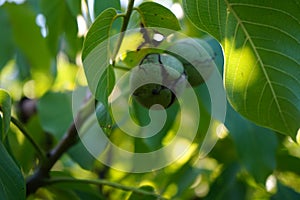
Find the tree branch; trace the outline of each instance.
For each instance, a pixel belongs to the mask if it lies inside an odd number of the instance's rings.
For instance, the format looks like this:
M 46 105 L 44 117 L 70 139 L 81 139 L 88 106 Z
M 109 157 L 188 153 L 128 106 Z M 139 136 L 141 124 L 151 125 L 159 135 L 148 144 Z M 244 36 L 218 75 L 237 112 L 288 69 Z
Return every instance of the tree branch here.
M 30 176 L 26 182 L 27 197 L 28 196 L 33 193 L 39 188 L 45 185 L 46 184 L 45 180 L 49 177 L 49 173 L 51 169 L 53 166 L 62 155 L 64 153 L 71 147 L 75 144 L 76 144 L 79 138 L 77 130 L 77 128 L 79 129 L 87 118 L 93 113 L 94 109 L 94 99 L 91 98 L 80 110 L 77 115 L 74 121 L 70 126 L 67 132 L 54 149 L 53 149 L 47 154 L 47 158 L 45 160 L 31 177 Z
M 71 125 L 66 134 L 56 147 L 51 151 L 47 155 L 45 162 L 41 163 L 40 167 L 37 170 L 27 181 L 26 188 L 27 192 L 27 196 L 35 192 L 38 188 L 43 186 L 47 184 L 47 178 L 49 178 L 49 172 L 53 166 L 60 157 L 64 153 L 78 141 L 78 135 L 76 127 L 80 128 L 83 123 L 87 118 L 94 110 L 94 105 L 91 106 L 89 101 L 79 112 L 73 123 Z M 113 67 L 115 63 L 115 59 L 120 48 L 128 25 L 133 8 L 134 4 L 134 0 L 129 0 L 128 8 L 124 16 L 124 20 L 122 26 L 120 36 L 113 54 L 112 61 L 113 59 Z

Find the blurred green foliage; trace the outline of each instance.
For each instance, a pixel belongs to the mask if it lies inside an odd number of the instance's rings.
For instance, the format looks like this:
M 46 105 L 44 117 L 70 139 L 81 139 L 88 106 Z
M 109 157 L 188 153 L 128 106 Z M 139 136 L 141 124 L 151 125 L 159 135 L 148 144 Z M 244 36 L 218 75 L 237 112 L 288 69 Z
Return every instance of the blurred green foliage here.
M 95 63 L 92 70 L 87 73 L 82 63 L 95 46 L 121 30 L 123 12 L 126 10 L 122 1 L 97 0 L 93 1 L 77 0 L 26 0 L 20 4 L 5 2 L 0 7 L 0 89 L 0 107 L 0 199 L 25 199 L 25 180 L 36 171 L 39 164 L 37 153 L 32 145 L 16 126 L 9 122 L 11 115 L 20 120 L 32 139 L 46 152 L 56 146 L 63 138 L 74 118 L 72 108 L 78 111 L 81 105 L 72 105 L 72 92 L 79 90 L 87 97 L 86 89 L 95 77 L 101 81 L 93 88 L 98 102 L 95 106 L 98 123 L 112 143 L 128 151 L 139 153 L 151 152 L 160 149 L 175 137 L 181 115 L 178 102 L 166 111 L 167 119 L 162 129 L 151 138 L 135 138 L 125 133 L 115 123 L 110 114 L 109 105 L 109 96 L 119 78 L 125 73 L 124 69 L 130 68 L 142 58 L 136 49 L 146 37 L 141 34 L 125 37 L 120 52 L 129 51 L 122 59 L 117 58 L 115 63 L 111 63 L 110 59 L 114 49 L 107 44 L 103 63 Z M 240 113 L 240 102 L 257 100 L 258 96 L 244 96 L 230 87 L 230 102 L 234 105 L 228 104 L 226 122 L 220 125 L 215 119 L 211 119 L 211 112 L 209 95 L 205 84 L 193 89 L 197 95 L 201 117 L 200 127 L 190 150 L 181 158 L 165 168 L 145 173 L 126 173 L 106 166 L 93 157 L 82 142 L 78 142 L 61 157 L 51 170 L 50 178 L 102 179 L 149 192 L 153 192 L 169 199 L 300 199 L 300 147 L 295 141 L 296 133 L 281 135 L 273 130 L 284 132 L 291 126 L 293 130 L 299 125 L 299 112 L 299 60 L 299 36 L 293 36 L 298 43 L 293 45 L 293 51 L 288 53 L 290 60 L 276 58 L 280 66 L 292 66 L 290 70 L 275 68 L 283 74 L 270 76 L 277 86 L 294 85 L 290 91 L 295 93 L 296 98 L 289 99 L 290 95 L 282 91 L 282 112 L 272 108 L 265 119 L 254 119 L 252 114 L 248 115 L 244 111 Z M 233 72 L 240 65 L 232 57 L 240 54 L 228 54 L 228 46 L 240 45 L 226 39 L 225 32 L 231 30 L 233 26 L 222 20 L 228 11 L 213 9 L 217 1 L 194 0 L 170 1 L 168 8 L 153 2 L 138 4 L 130 19 L 128 28 L 139 28 L 142 22 L 145 26 L 156 26 L 177 30 L 188 36 L 205 39 L 211 46 L 216 55 L 215 62 L 220 73 L 230 73 L 239 80 L 239 76 Z M 106 185 L 80 184 L 75 181 L 48 185 L 39 189 L 26 199 L 127 199 L 132 200 L 158 198 Z M 285 11 L 281 12 L 278 4 L 268 5 L 268 9 L 257 1 L 247 1 L 246 9 L 232 9 L 242 5 L 234 4 L 224 5 L 230 12 L 245 19 L 256 16 L 257 23 L 265 23 L 264 28 L 274 43 L 282 38 L 287 40 L 286 36 L 279 37 L 277 31 L 284 23 L 281 19 L 276 30 L 267 28 L 270 24 L 271 18 L 262 16 L 266 13 L 274 11 L 272 17 L 279 19 L 284 14 L 299 22 L 300 17 L 291 3 L 283 3 Z M 205 158 L 199 159 L 198 153 L 211 120 L 222 128 L 217 143 Z M 146 125 L 150 122 L 148 110 L 133 101 L 129 101 L 131 116 L 137 124 Z M 94 130 L 88 119 L 83 126 L 86 134 L 91 134 Z M 282 128 L 278 116 L 281 112 L 287 117 L 286 127 Z M 175 16 L 181 10 L 174 10 L 174 5 L 185 10 L 186 14 L 179 18 Z M 282 55 L 275 45 L 273 49 L 265 38 L 261 43 Z M 99 68 L 105 68 L 109 65 L 103 76 L 97 77 Z M 296 107 L 284 106 L 283 100 L 291 101 Z M 248 6 L 258 9 L 254 12 L 263 17 L 249 13 Z M 299 23 L 292 27 L 293 22 L 286 22 L 292 28 L 299 29 Z M 270 122 L 269 115 L 276 115 L 276 120 Z M 295 81 L 289 82 L 291 74 L 295 75 Z M 105 147 L 105 141 L 99 141 L 98 145 Z M 285 35 L 296 34 L 286 29 Z M 237 66 L 228 65 L 228 59 Z M 111 154 L 113 159 L 122 159 Z M 272 129 L 262 127 L 256 124 L 261 124 Z M 222 44 L 212 37 L 208 33 L 217 38 Z M 211 4 L 210 10 L 204 10 Z M 255 84 L 261 84 L 259 78 Z M 196 12 L 201 9 L 201 16 Z M 207 32 L 200 31 L 197 27 L 201 28 Z M 221 26 L 215 25 L 217 20 Z M 273 90 L 283 90 L 277 87 Z M 258 110 L 251 104 L 253 110 Z M 290 65 L 291 59 L 295 62 Z

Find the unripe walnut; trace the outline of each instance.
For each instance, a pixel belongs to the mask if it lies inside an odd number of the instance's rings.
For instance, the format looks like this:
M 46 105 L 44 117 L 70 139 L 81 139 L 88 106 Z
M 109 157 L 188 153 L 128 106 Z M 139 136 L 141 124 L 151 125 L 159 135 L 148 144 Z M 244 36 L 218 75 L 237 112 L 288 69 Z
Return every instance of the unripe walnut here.
M 187 38 L 178 40 L 171 45 L 166 51 L 171 54 L 180 60 L 184 66 L 184 70 L 188 80 L 189 84 L 194 87 L 199 85 L 207 80 L 211 74 L 214 69 L 214 64 L 215 66 L 214 60 L 215 54 L 212 49 L 206 41 L 201 39 L 195 38 Z
M 177 98 L 175 97 L 180 95 L 186 87 L 187 82 L 185 78 L 184 69 L 180 61 L 176 58 L 170 55 L 164 54 L 147 54 L 144 58 L 139 65 L 135 68 L 133 70 L 130 77 L 130 86 L 133 93 L 133 98 L 147 109 L 156 104 L 160 104 L 162 107 L 167 108 L 173 104 Z

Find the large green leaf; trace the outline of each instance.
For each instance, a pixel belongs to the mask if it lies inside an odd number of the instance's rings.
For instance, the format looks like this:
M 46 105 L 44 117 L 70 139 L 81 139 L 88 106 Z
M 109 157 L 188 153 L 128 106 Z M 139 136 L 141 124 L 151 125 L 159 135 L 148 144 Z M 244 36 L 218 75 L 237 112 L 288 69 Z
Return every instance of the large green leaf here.
M 50 92 L 46 94 L 41 98 L 40 98 L 37 104 L 38 115 L 42 126 L 44 130 L 52 134 L 59 140 L 68 128 L 70 125 L 73 119 L 71 101 L 71 99 L 69 95 L 65 93 L 56 93 Z
M 298 1 L 271 1 L 245 0 L 241 1 L 227 0 L 220 1 L 214 0 L 184 0 L 184 8 L 188 17 L 192 20 L 194 24 L 203 30 L 211 34 L 221 42 L 225 51 L 226 62 L 225 71 L 225 85 L 230 103 L 239 113 L 258 124 L 272 129 L 295 138 L 299 126 L 300 112 L 300 84 L 299 80 L 300 70 L 300 57 L 298 52 L 300 51 L 300 5 Z
M 12 31 L 13 40 L 16 45 L 24 54 L 27 58 L 30 64 L 32 76 L 35 81 L 35 91 L 38 96 L 42 94 L 50 87 L 52 82 L 51 69 L 51 56 L 45 39 L 42 37 L 41 32 L 35 21 L 36 17 L 34 11 L 29 7 L 25 4 L 19 5 L 6 3 L 2 6 L 8 14 L 10 24 Z
M 11 200 L 20 200 L 25 199 L 25 183 L 24 179 L 20 170 L 15 163 L 6 150 L 3 144 L 0 141 L 0 158 L 1 156 L 0 163 L 0 199 Z
M 11 112 L 11 100 L 10 96 L 6 90 L 0 89 L 0 113 L 2 113 L 2 117 L 0 114 L 1 121 L 0 132 L 0 141 L 3 141 L 8 131 L 10 126 Z
M 276 159 L 275 157 L 277 145 L 277 139 L 275 134 L 271 130 L 261 127 L 257 126 L 246 119 L 242 117 L 237 113 L 228 105 L 228 107 L 225 125 L 229 129 L 230 135 L 233 139 L 238 153 L 243 166 L 250 172 L 257 182 L 265 183 L 267 177 L 272 173 L 275 168 L 276 164 Z
M 144 3 L 143 3 L 137 8 L 141 16 L 142 20 L 142 21 L 146 27 L 160 27 L 173 30 L 179 30 L 181 29 L 178 21 L 175 15 L 168 9 L 161 5 L 157 3 L 151 2 L 146 2 Z
M 83 65 L 90 90 L 94 95 L 99 94 L 99 96 L 96 96 L 97 99 L 102 101 L 102 103 L 107 104 L 107 98 L 103 98 L 104 92 L 106 97 L 110 94 L 112 86 L 111 84 L 114 76 L 111 69 L 108 69 L 110 65 L 109 64 L 110 57 L 111 52 L 109 48 L 110 46 L 108 39 L 110 35 L 111 28 L 115 19 L 117 15 L 117 11 L 113 8 L 109 8 L 102 12 L 97 18 L 90 28 L 85 39 L 82 54 Z

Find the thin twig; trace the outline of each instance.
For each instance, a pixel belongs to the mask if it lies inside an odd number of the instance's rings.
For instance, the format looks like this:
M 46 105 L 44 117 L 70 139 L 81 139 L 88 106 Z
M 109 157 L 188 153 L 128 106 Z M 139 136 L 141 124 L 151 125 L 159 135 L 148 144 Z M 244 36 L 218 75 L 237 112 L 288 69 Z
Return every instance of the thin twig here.
M 34 140 L 31 136 L 27 131 L 21 122 L 18 121 L 15 117 L 11 116 L 11 121 L 20 131 L 25 137 L 32 145 L 38 155 L 38 156 L 40 160 L 40 162 L 44 162 L 46 158 L 45 153 L 41 148 Z
M 127 30 L 127 27 L 129 23 L 130 17 L 132 13 L 134 4 L 134 0 L 130 0 L 128 6 L 126 13 L 123 17 L 124 19 L 121 29 L 119 38 L 118 39 L 117 44 L 114 50 L 112 58 L 112 64 L 114 67 L 115 63 L 115 60 L 116 58 L 122 43 L 123 39 L 125 35 L 125 31 Z
M 83 179 L 65 178 L 56 178 L 54 179 L 45 180 L 45 182 L 47 185 L 54 184 L 70 182 L 74 183 L 83 184 L 90 184 L 101 185 L 105 185 L 119 189 L 126 191 L 130 191 L 136 193 L 145 195 L 157 197 L 159 199 L 163 200 L 167 199 L 153 192 L 148 191 L 134 187 L 128 186 L 123 185 L 118 183 L 112 182 L 102 179 Z

